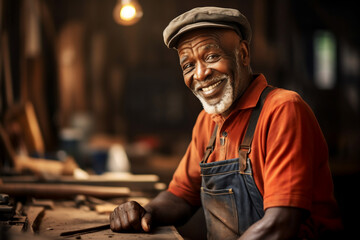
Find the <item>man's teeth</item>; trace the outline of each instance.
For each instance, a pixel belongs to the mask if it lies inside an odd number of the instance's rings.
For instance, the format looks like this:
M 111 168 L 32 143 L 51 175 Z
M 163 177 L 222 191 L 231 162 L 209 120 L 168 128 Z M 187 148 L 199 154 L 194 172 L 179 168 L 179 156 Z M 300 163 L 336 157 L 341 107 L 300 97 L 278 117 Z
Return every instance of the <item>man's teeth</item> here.
M 202 88 L 202 91 L 207 92 L 211 91 L 212 90 L 222 82 L 220 81 L 216 82 L 215 84 L 211 85 L 208 87 Z

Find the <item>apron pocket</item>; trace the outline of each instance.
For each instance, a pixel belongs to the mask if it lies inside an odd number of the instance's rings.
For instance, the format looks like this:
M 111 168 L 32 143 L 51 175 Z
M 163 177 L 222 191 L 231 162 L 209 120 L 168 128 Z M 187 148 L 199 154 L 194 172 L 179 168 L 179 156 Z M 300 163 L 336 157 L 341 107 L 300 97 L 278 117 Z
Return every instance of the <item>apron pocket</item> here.
M 201 187 L 201 198 L 205 214 L 208 232 L 210 232 L 213 239 L 228 239 L 235 238 L 239 235 L 238 230 L 238 220 L 237 211 L 234 193 L 232 189 L 212 190 Z M 216 232 L 211 230 L 216 229 Z

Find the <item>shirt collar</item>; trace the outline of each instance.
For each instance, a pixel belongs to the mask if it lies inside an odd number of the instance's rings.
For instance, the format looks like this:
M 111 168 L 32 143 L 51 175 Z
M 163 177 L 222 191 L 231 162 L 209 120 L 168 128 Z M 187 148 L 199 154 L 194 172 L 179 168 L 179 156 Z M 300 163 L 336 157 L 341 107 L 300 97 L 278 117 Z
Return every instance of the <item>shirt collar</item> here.
M 260 75 L 254 75 L 254 79 L 250 84 L 243 95 L 235 102 L 236 106 L 233 110 L 241 110 L 255 107 L 259 99 L 262 92 L 266 87 L 268 84 L 263 74 L 258 74 Z
M 253 108 L 255 107 L 259 99 L 262 92 L 266 87 L 268 84 L 266 79 L 264 75 L 263 74 L 259 74 L 257 75 L 253 75 L 254 79 L 250 84 L 243 95 L 234 103 L 235 105 L 234 109 L 232 111 L 229 115 L 229 117 L 233 113 L 237 111 L 246 109 Z M 219 120 L 223 117 L 219 114 L 213 114 L 212 116 L 213 120 L 217 122 Z

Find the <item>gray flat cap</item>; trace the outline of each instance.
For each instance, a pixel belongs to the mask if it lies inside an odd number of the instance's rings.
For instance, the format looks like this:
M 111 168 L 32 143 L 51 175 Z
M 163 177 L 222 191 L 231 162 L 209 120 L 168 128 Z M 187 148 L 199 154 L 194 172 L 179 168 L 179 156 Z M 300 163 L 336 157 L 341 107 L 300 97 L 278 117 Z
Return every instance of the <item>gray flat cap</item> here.
M 252 31 L 249 23 L 246 17 L 237 10 L 236 9 L 215 7 L 199 7 L 188 11 L 180 15 L 172 20 L 168 25 L 163 32 L 163 36 L 165 44 L 168 48 L 176 48 L 177 43 L 181 35 L 193 29 L 210 27 L 227 28 L 235 30 L 242 38 L 246 40 L 250 43 L 252 34 Z

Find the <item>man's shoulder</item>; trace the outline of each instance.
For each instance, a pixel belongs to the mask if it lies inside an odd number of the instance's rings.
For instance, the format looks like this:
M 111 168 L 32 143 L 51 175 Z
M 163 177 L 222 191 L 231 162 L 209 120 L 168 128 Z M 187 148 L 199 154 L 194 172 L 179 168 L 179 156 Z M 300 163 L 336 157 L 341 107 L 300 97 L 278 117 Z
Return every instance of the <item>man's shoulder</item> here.
M 287 103 L 305 103 L 301 96 L 298 93 L 294 91 L 281 88 L 275 88 L 268 96 L 266 100 L 267 104 L 273 107 L 277 107 Z
M 271 92 L 265 102 L 263 110 L 264 110 L 266 116 L 286 116 L 290 119 L 300 119 L 298 118 L 307 119 L 313 119 L 310 121 L 317 120 L 313 112 L 313 111 L 309 105 L 297 92 L 280 88 L 277 88 Z

